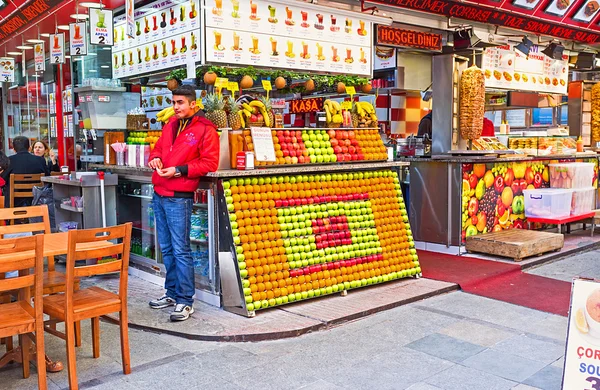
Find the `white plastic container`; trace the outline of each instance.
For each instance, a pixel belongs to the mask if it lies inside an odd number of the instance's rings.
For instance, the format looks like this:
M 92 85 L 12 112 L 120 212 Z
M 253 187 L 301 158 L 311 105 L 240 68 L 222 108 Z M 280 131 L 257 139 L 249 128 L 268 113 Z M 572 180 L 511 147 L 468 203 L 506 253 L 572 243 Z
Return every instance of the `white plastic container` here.
M 571 215 L 581 215 L 590 212 L 594 209 L 595 201 L 595 194 L 596 190 L 592 187 L 587 187 L 589 188 L 573 189 L 571 205 Z
M 550 182 L 552 188 L 585 188 L 589 187 L 593 184 L 594 168 L 594 163 L 575 163 L 565 163 L 549 164 Z
M 532 189 L 523 191 L 524 197 L 525 213 L 526 217 L 558 218 L 569 217 L 571 209 L 572 190 L 568 189 Z

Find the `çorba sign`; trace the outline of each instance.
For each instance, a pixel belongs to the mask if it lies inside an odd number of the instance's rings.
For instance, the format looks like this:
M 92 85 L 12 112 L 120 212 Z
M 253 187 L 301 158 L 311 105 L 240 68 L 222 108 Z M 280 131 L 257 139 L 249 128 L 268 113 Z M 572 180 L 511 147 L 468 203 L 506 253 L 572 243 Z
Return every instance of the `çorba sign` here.
M 473 21 L 481 23 L 507 27 L 530 32 L 534 34 L 541 34 L 553 36 L 559 38 L 592 44 L 600 41 L 600 34 L 571 27 L 563 24 L 548 22 L 539 18 L 535 18 L 501 10 L 497 8 L 487 7 L 469 3 L 452 0 L 370 0 L 371 2 L 418 11 Z
M 379 25 L 377 27 L 377 35 L 376 37 L 378 45 L 384 45 L 400 47 L 407 47 L 439 51 L 442 49 L 442 37 L 440 34 L 428 33 L 391 27 Z

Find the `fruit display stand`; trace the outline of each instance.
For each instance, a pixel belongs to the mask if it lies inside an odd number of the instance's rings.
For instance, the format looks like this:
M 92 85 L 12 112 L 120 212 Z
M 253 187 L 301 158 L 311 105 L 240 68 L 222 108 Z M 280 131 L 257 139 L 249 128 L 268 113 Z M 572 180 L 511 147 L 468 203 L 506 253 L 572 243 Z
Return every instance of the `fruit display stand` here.
M 257 310 L 336 293 L 345 293 L 349 290 L 406 277 L 422 275 L 396 170 L 398 163 L 362 163 L 343 166 L 320 166 L 318 175 L 314 173 L 314 167 L 274 168 L 251 171 L 220 171 L 210 175 L 219 177 L 217 203 L 219 226 L 219 266 L 223 304 L 225 310 L 252 317 Z
M 516 228 L 520 229 L 529 228 L 524 212 L 524 199 L 522 194 L 525 189 L 550 187 L 550 176 L 548 164 L 556 162 L 593 162 L 596 166 L 590 187 L 597 188 L 598 166 L 598 157 L 579 158 L 572 155 L 564 155 L 529 157 L 515 155 L 510 157 L 486 156 L 457 156 L 439 155 L 430 159 L 404 158 L 400 160 L 410 163 L 411 192 L 410 203 L 410 220 L 417 247 L 430 250 L 450 249 L 457 254 L 464 253 L 464 245 L 467 237 Z M 541 224 L 531 223 L 531 229 L 542 228 Z

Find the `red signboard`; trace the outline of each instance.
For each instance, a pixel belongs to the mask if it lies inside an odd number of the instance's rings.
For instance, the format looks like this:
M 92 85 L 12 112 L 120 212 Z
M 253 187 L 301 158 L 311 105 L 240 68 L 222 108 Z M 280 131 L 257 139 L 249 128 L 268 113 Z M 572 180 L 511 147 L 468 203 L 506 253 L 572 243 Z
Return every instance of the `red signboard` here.
M 480 23 L 506 27 L 529 32 L 535 34 L 547 35 L 563 39 L 576 41 L 591 44 L 600 42 L 600 33 L 584 30 L 567 25 L 567 19 L 572 14 L 566 14 L 561 17 L 556 16 L 540 18 L 503 10 L 497 6 L 493 8 L 486 6 L 453 0 L 370 0 L 370 1 L 396 7 L 473 21 Z M 536 9 L 543 9 L 545 14 L 553 9 L 542 4 L 551 2 L 542 1 Z M 557 22 L 548 21 L 548 19 L 556 20 Z
M 309 99 L 304 99 L 294 100 L 290 101 L 289 106 L 289 112 L 294 114 L 301 113 L 308 113 L 321 111 L 323 107 L 323 98 L 313 98 Z
M 429 33 L 378 25 L 377 28 L 376 44 L 399 47 L 406 47 L 439 51 L 442 49 L 442 36 L 439 34 Z
M 0 22 L 0 41 L 14 34 L 25 26 L 30 25 L 35 19 L 51 10 L 53 8 L 61 3 L 61 0 L 30 0 L 32 1 L 27 1 L 20 5 L 18 9 L 15 9 L 13 5 L 8 6 L 1 10 L 1 14 L 4 15 L 11 11 L 11 13 Z

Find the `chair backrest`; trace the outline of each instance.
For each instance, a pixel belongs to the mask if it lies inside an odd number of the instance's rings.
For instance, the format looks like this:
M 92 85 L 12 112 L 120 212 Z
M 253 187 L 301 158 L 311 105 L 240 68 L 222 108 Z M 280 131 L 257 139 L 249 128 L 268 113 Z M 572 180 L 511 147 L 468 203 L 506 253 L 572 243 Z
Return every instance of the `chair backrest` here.
M 14 207 L 15 202 L 15 198 L 33 198 L 33 186 L 43 186 L 41 179 L 44 175 L 43 173 L 39 174 L 10 174 L 10 208 Z
M 40 235 L 33 237 L 27 237 L 6 239 L 0 240 L 0 273 L 2 277 L 0 280 L 0 293 L 15 290 L 19 290 L 19 299 L 29 302 L 31 295 L 31 287 L 33 286 L 34 296 L 36 304 L 36 313 L 38 309 L 38 303 L 41 303 L 43 286 L 43 245 L 44 235 Z M 4 273 L 19 271 L 19 276 L 12 278 L 4 279 Z M 39 304 L 39 316 L 41 317 L 42 304 Z M 33 274 L 29 273 L 30 269 L 34 270 Z
M 65 175 L 61 172 L 51 172 L 51 176 L 62 176 Z
M 13 208 L 0 208 L 0 222 L 5 221 L 7 226 L 0 226 L 0 238 L 3 238 L 5 234 L 26 233 L 32 232 L 32 234 L 36 232 L 47 233 L 51 233 L 50 219 L 47 205 L 41 205 L 35 206 Z M 10 225 L 14 220 L 36 218 L 42 218 L 41 222 L 18 224 Z
M 119 272 L 120 278 L 119 294 L 122 300 L 126 300 L 132 223 L 125 224 L 112 227 L 77 230 L 69 230 L 68 235 L 68 246 L 66 270 L 66 295 L 65 304 L 69 307 L 72 297 L 76 278 Z M 76 261 L 100 258 L 113 258 L 92 265 L 76 266 Z M 86 246 L 82 244 L 93 244 L 108 240 L 112 241 L 101 247 Z M 76 249 L 79 244 L 86 249 Z

